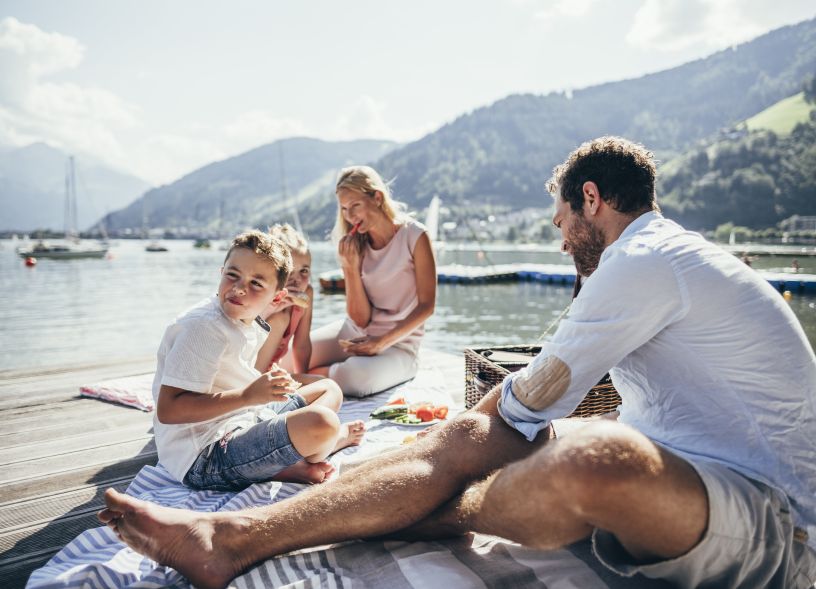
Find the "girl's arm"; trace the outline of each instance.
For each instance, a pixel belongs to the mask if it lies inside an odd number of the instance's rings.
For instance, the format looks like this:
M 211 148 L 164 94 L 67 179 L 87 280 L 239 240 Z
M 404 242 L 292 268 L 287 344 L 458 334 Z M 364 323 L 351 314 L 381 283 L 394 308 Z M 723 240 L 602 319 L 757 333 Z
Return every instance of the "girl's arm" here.
M 296 329 L 292 339 L 292 343 L 293 373 L 304 373 L 308 372 L 312 350 L 312 346 L 310 336 L 310 331 L 312 319 L 312 311 L 314 303 L 314 291 L 310 284 L 307 288 L 306 292 L 309 296 L 311 303 L 305 310 Z
M 414 261 L 417 296 L 417 305 L 406 318 L 397 323 L 392 330 L 378 337 L 370 337 L 363 341 L 352 345 L 347 348 L 348 352 L 361 355 L 375 355 L 406 337 L 431 316 L 434 312 L 437 280 L 435 259 L 428 234 L 424 232 L 417 240 L 413 255 Z
M 271 328 L 266 340 L 259 351 L 256 359 L 255 368 L 261 372 L 266 372 L 269 368 L 273 357 L 279 346 L 289 321 L 290 312 L 285 309 L 269 316 L 266 321 Z

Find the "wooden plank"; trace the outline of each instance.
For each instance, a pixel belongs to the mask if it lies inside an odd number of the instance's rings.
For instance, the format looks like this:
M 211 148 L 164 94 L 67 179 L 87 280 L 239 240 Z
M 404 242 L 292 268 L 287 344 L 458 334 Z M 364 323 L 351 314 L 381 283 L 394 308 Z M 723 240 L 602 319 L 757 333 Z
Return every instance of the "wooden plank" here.
M 125 412 L 130 413 L 140 411 L 136 409 L 101 400 L 82 397 L 77 397 L 73 399 L 34 407 L 21 407 L 0 411 L 0 416 L 3 420 L 3 432 L 7 431 L 7 426 L 19 423 L 25 423 L 34 427 L 38 424 L 45 425 L 58 421 L 74 419 L 80 419 L 85 416 L 102 416 Z
M 47 562 L 51 555 L 37 555 L 29 558 L 20 560 L 5 566 L 0 566 L 0 587 L 7 589 L 24 589 L 27 581 L 33 571 L 41 567 Z
M 157 455 L 155 451 L 146 451 L 127 457 L 55 473 L 47 473 L 6 483 L 0 484 L 0 502 L 6 503 L 49 494 L 71 491 L 77 488 L 90 485 L 94 486 L 98 485 L 102 486 L 127 477 L 133 478 L 143 466 L 157 464 Z
M 34 418 L 18 421 L 10 426 L 4 423 L 2 433 L 0 433 L 0 449 L 8 448 L 21 444 L 21 438 L 27 443 L 39 442 L 48 440 L 69 438 L 78 435 L 78 429 L 82 432 L 106 432 L 113 433 L 132 425 L 141 424 L 146 432 L 151 428 L 153 422 L 152 413 L 146 413 L 136 410 L 122 408 L 122 411 L 116 411 L 101 415 L 77 415 L 76 418 L 61 419 L 54 421 Z
M 0 485 L 14 483 L 41 476 L 51 476 L 95 466 L 107 465 L 148 453 L 155 453 L 155 442 L 151 439 L 139 439 L 118 444 L 114 443 L 98 447 L 56 456 L 52 455 L 20 463 L 0 466 Z
M 119 480 L 107 482 L 103 485 L 82 487 L 60 493 L 48 494 L 23 500 L 7 502 L 0 505 L 0 534 L 4 534 L 9 532 L 43 523 L 59 517 L 95 512 L 102 508 L 104 492 L 109 486 L 123 492 L 131 482 L 132 478 L 127 477 Z M 0 552 L 6 549 L 0 546 Z
M 82 424 L 75 424 L 75 435 L 55 439 L 51 438 L 45 440 L 22 444 L 17 444 L 0 453 L 0 472 L 13 466 L 53 457 L 58 458 L 61 465 L 65 460 L 74 461 L 74 455 L 82 452 L 122 445 L 132 442 L 140 441 L 145 443 L 153 438 L 149 424 L 137 423 L 111 431 L 98 431 L 90 429 L 80 429 Z

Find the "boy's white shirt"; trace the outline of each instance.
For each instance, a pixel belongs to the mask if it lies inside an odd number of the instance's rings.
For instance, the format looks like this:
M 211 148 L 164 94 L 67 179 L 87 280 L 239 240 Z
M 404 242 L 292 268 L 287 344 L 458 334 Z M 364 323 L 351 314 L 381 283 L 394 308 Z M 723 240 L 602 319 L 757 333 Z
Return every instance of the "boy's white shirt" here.
M 166 329 L 157 354 L 157 369 L 153 384 L 153 398 L 157 405 L 161 384 L 205 394 L 245 387 L 262 374 L 254 367 L 258 352 L 267 334 L 255 321 L 248 325 L 229 318 L 222 311 L 218 299 L 214 296 L 201 302 L 181 315 Z M 160 463 L 181 482 L 202 450 L 229 432 L 241 427 L 248 427 L 262 419 L 271 417 L 274 413 L 262 405 L 249 408 L 243 408 L 206 421 L 186 424 L 162 424 L 154 414 L 154 434 Z

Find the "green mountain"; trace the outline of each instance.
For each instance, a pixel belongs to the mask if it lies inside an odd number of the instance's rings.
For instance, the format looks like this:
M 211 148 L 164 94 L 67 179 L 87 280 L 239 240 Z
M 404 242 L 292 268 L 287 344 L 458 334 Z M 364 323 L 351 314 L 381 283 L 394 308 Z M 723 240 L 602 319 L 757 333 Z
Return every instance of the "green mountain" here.
M 810 113 L 813 107 L 806 101 L 804 91 L 780 101 L 745 121 L 744 125 L 749 131 L 764 130 L 769 130 L 779 135 L 788 135 L 797 124 L 806 122 L 810 120 Z
M 333 197 L 333 188 L 338 170 L 345 165 L 372 162 L 394 148 L 398 144 L 389 141 L 369 140 L 330 142 L 306 138 L 292 138 L 273 142 L 232 158 L 207 165 L 170 184 L 148 191 L 143 197 L 126 208 L 106 216 L 102 221 L 111 232 L 141 234 L 143 228 L 162 228 L 180 235 L 205 235 L 227 237 L 247 227 L 264 227 L 275 222 L 293 221 L 296 207 L 306 233 L 322 237 L 325 221 L 309 214 L 303 203 L 326 202 Z
M 617 134 L 644 143 L 664 161 L 694 145 L 698 141 L 730 127 L 800 90 L 805 76 L 816 71 L 816 18 L 799 24 L 778 29 L 752 41 L 672 69 L 634 79 L 600 85 L 576 91 L 572 95 L 552 93 L 545 96 L 514 95 L 463 116 L 434 133 L 386 155 L 375 165 L 386 177 L 395 178 L 395 194 L 413 208 L 422 209 L 434 195 L 439 195 L 446 206 L 459 210 L 458 216 L 470 214 L 480 205 L 515 209 L 547 203 L 544 186 L 554 166 L 581 142 L 605 134 Z
M 666 214 L 693 228 L 712 229 L 727 222 L 755 229 L 767 228 L 792 215 L 816 215 L 816 104 L 812 98 L 805 105 L 809 114 L 805 122 L 799 122 L 788 133 L 778 134 L 770 130 L 747 131 L 744 124 L 717 140 L 703 143 L 665 165 L 660 171 L 658 188 L 661 202 Z M 770 121 L 785 120 L 785 130 L 791 123 L 781 114 L 790 111 L 793 101 L 786 99 L 750 120 L 764 120 L 759 115 L 770 113 L 776 115 L 764 119 Z

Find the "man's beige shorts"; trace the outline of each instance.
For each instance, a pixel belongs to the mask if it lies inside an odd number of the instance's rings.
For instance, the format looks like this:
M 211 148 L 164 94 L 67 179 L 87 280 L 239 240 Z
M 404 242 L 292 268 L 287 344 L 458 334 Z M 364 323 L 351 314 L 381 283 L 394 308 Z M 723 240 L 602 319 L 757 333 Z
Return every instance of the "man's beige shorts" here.
M 709 498 L 709 526 L 701 542 L 684 555 L 674 559 L 646 565 L 637 565 L 611 533 L 597 529 L 593 536 L 593 549 L 600 561 L 623 577 L 640 573 L 648 577 L 669 580 L 678 587 L 689 588 L 811 588 L 816 582 L 816 553 L 805 544 L 803 531 L 794 528 L 788 498 L 773 488 L 745 477 L 723 465 L 704 461 L 691 463 L 704 483 Z

